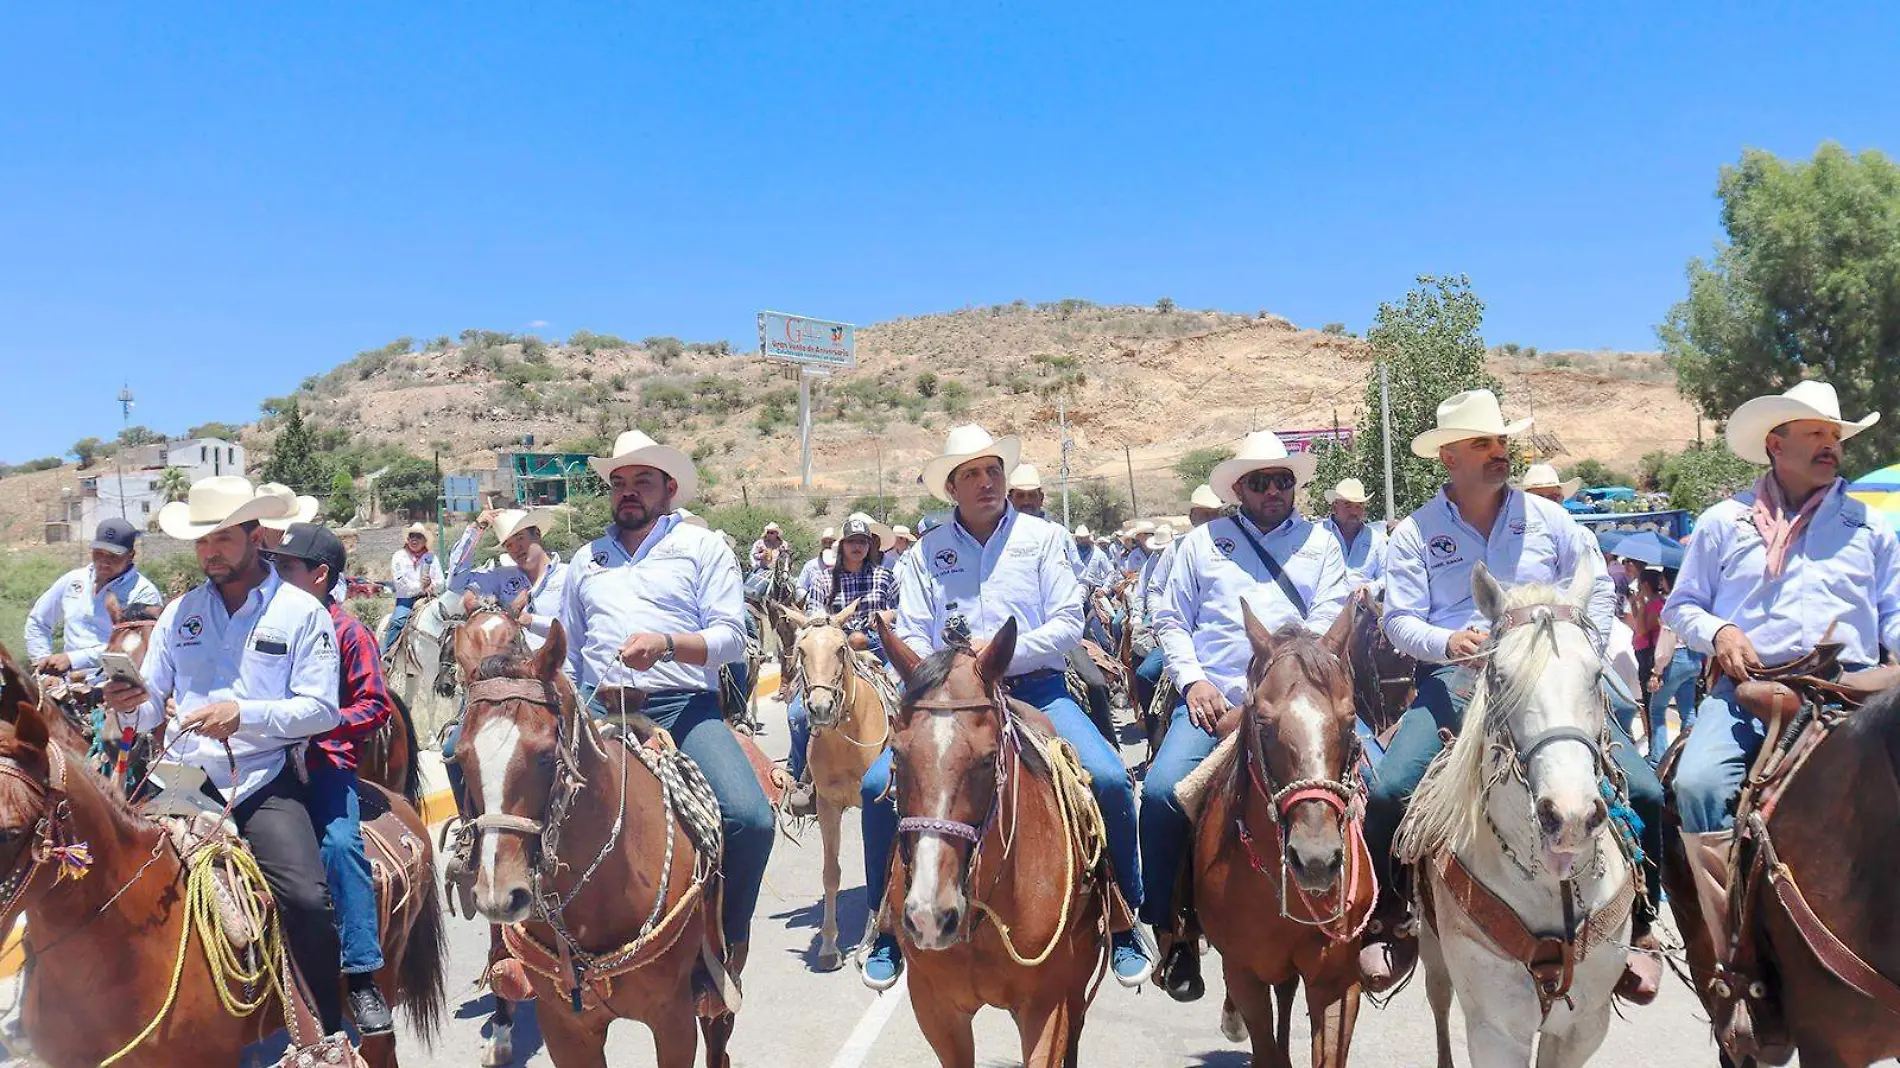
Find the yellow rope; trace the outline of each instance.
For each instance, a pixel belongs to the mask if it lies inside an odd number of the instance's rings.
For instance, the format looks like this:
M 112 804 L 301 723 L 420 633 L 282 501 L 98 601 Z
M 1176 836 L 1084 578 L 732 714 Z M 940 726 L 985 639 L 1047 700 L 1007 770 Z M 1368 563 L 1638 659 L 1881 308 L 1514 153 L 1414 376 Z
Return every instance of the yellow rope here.
M 1071 744 L 1056 738 L 1047 753 L 1059 816 L 1065 833 L 1065 852 L 1070 863 L 1064 865 L 1064 887 L 1058 925 L 1047 945 L 1034 958 L 1025 958 L 1014 944 L 1008 925 L 998 913 L 981 900 L 971 896 L 975 908 L 989 916 L 1007 953 L 1016 964 L 1023 967 L 1036 967 L 1047 961 L 1064 937 L 1069 924 L 1077 870 L 1090 871 L 1099 863 L 1105 837 L 1105 825 L 1099 808 L 1090 793 L 1090 777 Z

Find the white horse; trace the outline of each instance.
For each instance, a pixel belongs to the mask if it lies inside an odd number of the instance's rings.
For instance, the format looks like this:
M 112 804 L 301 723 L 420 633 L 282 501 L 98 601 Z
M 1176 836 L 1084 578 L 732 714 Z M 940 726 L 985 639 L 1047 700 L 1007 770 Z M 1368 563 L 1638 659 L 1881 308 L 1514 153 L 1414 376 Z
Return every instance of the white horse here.
M 385 616 L 375 631 L 380 649 L 384 649 L 383 660 L 387 685 L 409 707 L 418 737 L 427 745 L 434 745 L 444 727 L 458 715 L 459 703 L 451 694 L 440 694 L 437 685 L 445 664 L 452 664 L 452 651 L 448 648 L 456 624 L 462 619 L 462 598 L 457 594 L 429 598 L 416 605 L 393 649 L 388 642 L 390 616 Z
M 1454 990 L 1465 1013 L 1469 1059 L 1476 1068 L 1531 1065 L 1534 1043 L 1538 1068 L 1567 1068 L 1584 1063 L 1603 1041 L 1610 1023 L 1613 991 L 1626 963 L 1636 883 L 1599 784 L 1620 782 L 1609 752 L 1600 660 L 1586 614 L 1594 576 L 1580 568 L 1567 593 L 1535 583 L 1506 591 L 1480 562 L 1472 575 L 1475 604 L 1492 623 L 1488 667 L 1481 674 L 1455 743 L 1436 761 L 1417 792 L 1400 833 L 1398 856 L 1417 865 L 1421 909 L 1420 951 L 1436 1023 L 1439 1066 L 1451 1066 L 1448 1014 Z

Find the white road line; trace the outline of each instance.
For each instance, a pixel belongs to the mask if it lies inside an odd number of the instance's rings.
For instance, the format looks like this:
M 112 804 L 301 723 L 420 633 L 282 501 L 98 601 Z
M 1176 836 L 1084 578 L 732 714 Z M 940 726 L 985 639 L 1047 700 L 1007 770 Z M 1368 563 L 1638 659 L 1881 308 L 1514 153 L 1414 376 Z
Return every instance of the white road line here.
M 830 1063 L 830 1068 L 861 1068 L 884 1027 L 894 1013 L 908 1001 L 907 976 L 900 978 L 898 984 L 882 993 L 864 1012 L 845 1044 Z

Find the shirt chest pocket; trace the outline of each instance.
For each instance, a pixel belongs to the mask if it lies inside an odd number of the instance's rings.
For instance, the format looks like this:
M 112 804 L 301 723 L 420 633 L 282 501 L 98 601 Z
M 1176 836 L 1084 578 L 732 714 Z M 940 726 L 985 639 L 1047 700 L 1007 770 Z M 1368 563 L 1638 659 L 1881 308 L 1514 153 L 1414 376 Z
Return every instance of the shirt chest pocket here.
M 288 695 L 293 661 L 287 643 L 280 638 L 253 639 L 242 655 L 239 688 L 240 696 L 258 699 L 277 699 Z

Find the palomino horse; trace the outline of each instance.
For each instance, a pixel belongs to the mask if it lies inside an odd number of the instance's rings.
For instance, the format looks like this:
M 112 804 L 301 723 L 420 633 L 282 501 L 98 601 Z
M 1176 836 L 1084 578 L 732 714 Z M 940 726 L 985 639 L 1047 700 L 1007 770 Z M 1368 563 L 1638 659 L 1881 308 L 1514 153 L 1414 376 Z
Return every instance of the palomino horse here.
M 980 652 L 955 644 L 924 661 L 891 633 L 880 615 L 876 625 L 907 690 L 893 731 L 893 778 L 900 821 L 892 877 L 879 913 L 896 915 L 918 1024 L 945 1068 L 973 1068 L 975 1057 L 972 1018 L 984 1005 L 1009 1009 L 1017 1024 L 1026 1068 L 1074 1065 L 1087 1010 L 1104 969 L 1112 889 L 1102 857 L 1103 829 L 1078 761 L 1037 710 L 1007 697 L 1001 685 L 1016 644 L 1016 622 L 1009 619 Z
M 542 999 L 538 1020 L 550 1057 L 559 1068 L 604 1068 L 607 1030 L 615 1019 L 637 1019 L 649 1026 L 660 1068 L 686 1068 L 695 1060 L 697 1015 L 706 1031 L 708 1068 L 723 1068 L 738 997 L 720 962 L 717 942 L 719 823 L 717 804 L 695 767 L 657 730 L 644 737 L 610 736 L 580 708 L 577 692 L 562 672 L 567 643 L 558 620 L 533 656 L 492 656 L 470 677 L 466 717 L 454 756 L 465 777 L 476 843 L 473 901 L 487 920 L 503 926 L 508 956 L 491 970 L 498 997 Z M 643 733 L 651 722 L 632 714 L 630 727 Z
M 1345 1065 L 1360 1001 L 1357 950 L 1377 899 L 1377 880 L 1363 832 L 1364 788 L 1360 785 L 1350 669 L 1351 620 L 1343 613 L 1322 641 L 1295 624 L 1270 634 L 1243 605 L 1246 632 L 1253 649 L 1247 702 L 1219 724 L 1224 743 L 1179 790 L 1186 808 L 1190 790 L 1204 790 L 1196 819 L 1192 885 L 1198 922 L 1222 958 L 1227 996 L 1252 1040 L 1254 1065 L 1288 1067 L 1288 1016 L 1294 983 L 1305 983 L 1314 1065 Z M 1222 1027 L 1234 1039 L 1240 1030 L 1226 1010 Z M 1277 989 L 1282 1001 L 1276 1029 L 1271 993 Z
M 272 989 L 246 988 L 211 959 L 227 959 L 228 946 L 205 946 L 205 915 L 194 916 L 185 863 L 166 829 L 143 816 L 76 764 L 85 744 L 50 707 L 32 679 L 0 648 L 0 867 L 0 923 L 11 929 L 16 912 L 27 916 L 26 943 L 31 966 L 22 1019 L 37 1061 L 59 1068 L 115 1064 L 161 1068 L 183 1064 L 237 1064 L 244 1048 L 282 1027 L 282 1001 Z M 396 796 L 365 786 L 364 827 L 374 860 L 392 880 L 378 895 L 385 967 L 376 980 L 426 1039 L 437 1031 L 443 1003 L 441 922 L 427 831 L 415 811 Z M 396 1065 L 394 1038 L 367 1042 L 364 1054 L 374 1064 Z M 234 1016 L 223 1003 L 254 1000 L 256 1008 Z M 318 976 L 310 981 L 342 982 L 340 976 Z
M 1352 620 L 1351 652 L 1354 700 L 1357 714 L 1383 746 L 1389 740 L 1400 718 L 1414 700 L 1416 663 L 1392 646 L 1382 627 L 1382 606 L 1365 587 L 1350 596 L 1345 612 Z
M 1569 1068 L 1584 1063 L 1602 1042 L 1611 1021 L 1612 993 L 1626 963 L 1637 880 L 1620 825 L 1611 820 L 1601 784 L 1614 783 L 1613 800 L 1628 804 L 1609 747 L 1605 700 L 1599 687 L 1602 665 L 1586 618 L 1594 576 L 1580 568 L 1567 591 L 1530 583 L 1507 592 L 1480 562 L 1472 575 L 1474 601 L 1492 624 L 1487 665 L 1467 707 L 1458 738 L 1437 760 L 1418 789 L 1400 833 L 1397 854 L 1418 869 L 1421 956 L 1436 1024 L 1440 1068 L 1451 1066 L 1448 1014 L 1454 989 L 1465 1013 L 1469 1055 L 1475 1066 L 1529 1065 L 1535 1041 L 1539 1068 Z
M 786 613 L 800 629 L 794 656 L 795 676 L 811 725 L 807 764 L 813 781 L 823 848 L 824 911 L 817 968 L 823 972 L 837 969 L 841 960 L 837 939 L 836 902 L 841 880 L 839 854 L 843 813 L 861 802 L 860 783 L 887 746 L 891 736 L 891 709 L 869 672 L 881 670 L 873 663 L 866 665 L 842 628 L 858 610 L 856 601 L 835 616 L 810 619 L 790 609 Z
M 375 632 L 383 654 L 386 683 L 391 691 L 409 711 L 415 731 L 420 738 L 435 739 L 454 718 L 459 704 L 452 699 L 455 691 L 452 636 L 458 622 L 462 598 L 447 594 L 426 599 L 416 606 L 402 632 L 392 646 L 387 637 L 390 616 L 383 619 Z

